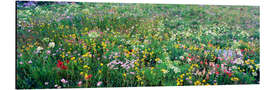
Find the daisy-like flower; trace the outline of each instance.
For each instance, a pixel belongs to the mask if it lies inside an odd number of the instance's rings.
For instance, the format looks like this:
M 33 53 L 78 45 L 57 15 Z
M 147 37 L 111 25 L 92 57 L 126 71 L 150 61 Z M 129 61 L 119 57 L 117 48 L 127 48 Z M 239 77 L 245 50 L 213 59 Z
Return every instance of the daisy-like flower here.
M 43 50 L 43 47 L 39 46 L 37 49 L 37 51 L 39 51 Z
M 23 62 L 21 61 L 18 63 L 23 64 Z
M 252 72 L 253 77 L 254 76 L 255 76 L 259 75 L 255 72 Z
M 240 65 L 241 64 L 245 62 L 240 58 L 237 58 L 235 61 L 235 63 Z
M 47 50 L 46 54 L 51 54 L 51 51 L 49 50 Z
M 31 60 L 27 62 L 30 64 L 33 62 Z
M 134 75 L 136 73 L 134 72 L 130 72 L 130 74 Z
M 54 48 L 55 47 L 55 43 L 54 42 L 50 42 L 48 45 L 49 48 Z
M 63 78 L 62 80 L 61 78 L 61 82 L 65 84 L 69 82 Z
M 44 49 L 42 48 L 44 47 L 38 46 L 36 50 L 33 52 L 37 54 L 37 53 L 41 53 L 39 52 Z
M 46 85 L 47 85 L 50 83 L 48 82 L 43 83 Z
M 20 58 L 22 55 L 22 53 L 20 53 L 19 56 Z
M 100 86 L 102 83 L 100 80 L 97 84 L 97 86 Z

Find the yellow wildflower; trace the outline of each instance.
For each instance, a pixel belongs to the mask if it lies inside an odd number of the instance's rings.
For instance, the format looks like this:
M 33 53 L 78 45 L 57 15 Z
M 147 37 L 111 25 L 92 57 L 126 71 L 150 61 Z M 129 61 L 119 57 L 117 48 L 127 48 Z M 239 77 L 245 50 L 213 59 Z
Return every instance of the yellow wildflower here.
M 181 82 L 183 82 L 182 78 L 180 81 Z
M 69 60 L 75 60 L 75 57 L 73 57 Z
M 161 58 L 156 58 L 155 60 L 156 62 L 161 60 L 159 59 Z
M 91 68 L 87 65 L 84 65 L 83 68 L 85 68 L 89 69 Z
M 88 31 L 88 28 L 86 26 L 84 30 L 87 31 Z
M 99 70 L 98 73 L 101 73 L 103 71 Z
M 83 75 L 83 72 L 80 72 L 80 75 Z
M 192 78 L 190 75 L 189 77 L 190 81 Z
M 76 35 L 74 34 L 71 35 L 72 38 L 76 38 Z
M 88 78 L 88 74 L 86 72 L 84 78 L 87 79 Z
M 180 82 L 178 80 L 177 82 L 177 86 L 180 86 Z
M 175 48 L 179 48 L 179 44 L 175 44 Z
M 103 63 L 100 63 L 100 66 L 103 66 Z
M 135 77 L 139 80 L 142 80 L 142 78 L 138 75 Z
M 185 75 L 186 74 L 181 74 L 180 76 L 182 79 Z
M 136 72 L 138 69 L 138 67 L 135 67 Z
M 205 80 L 201 81 L 204 83 L 207 81 Z
M 142 81 L 141 84 L 142 85 L 145 83 Z
M 125 55 L 128 59 L 129 55 L 129 54 L 125 54 Z
M 194 81 L 194 85 L 201 85 L 201 83 L 198 79 L 195 83 Z
M 239 78 L 235 77 L 232 77 L 231 80 L 234 81 L 239 81 Z
M 254 60 L 250 60 L 251 63 L 254 64 Z
M 246 64 L 250 64 L 248 60 L 245 61 Z
M 153 68 L 155 67 L 151 67 L 151 70 L 155 69 Z
M 168 71 L 164 69 L 161 69 L 161 70 L 164 74 L 168 73 Z

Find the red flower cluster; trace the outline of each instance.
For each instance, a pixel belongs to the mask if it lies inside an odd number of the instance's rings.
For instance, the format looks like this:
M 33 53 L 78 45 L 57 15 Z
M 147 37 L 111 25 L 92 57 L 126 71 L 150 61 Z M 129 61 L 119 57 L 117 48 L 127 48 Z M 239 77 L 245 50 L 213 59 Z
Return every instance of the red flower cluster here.
M 63 64 L 65 63 L 59 60 L 56 62 L 58 62 L 57 65 L 57 67 L 63 69 L 61 70 L 66 70 L 68 67 Z M 69 60 L 67 60 L 66 62 L 68 65 L 69 61 Z
M 226 73 L 230 78 L 232 76 L 232 72 L 230 72 L 224 69 L 224 73 Z

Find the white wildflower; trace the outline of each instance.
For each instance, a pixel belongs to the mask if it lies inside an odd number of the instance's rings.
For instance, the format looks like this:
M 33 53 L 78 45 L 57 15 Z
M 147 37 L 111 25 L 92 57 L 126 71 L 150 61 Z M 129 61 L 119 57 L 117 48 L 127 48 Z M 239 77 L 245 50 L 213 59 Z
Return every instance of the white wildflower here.
M 48 48 L 54 48 L 55 47 L 55 43 L 54 42 L 50 42 L 48 46 L 50 47 Z

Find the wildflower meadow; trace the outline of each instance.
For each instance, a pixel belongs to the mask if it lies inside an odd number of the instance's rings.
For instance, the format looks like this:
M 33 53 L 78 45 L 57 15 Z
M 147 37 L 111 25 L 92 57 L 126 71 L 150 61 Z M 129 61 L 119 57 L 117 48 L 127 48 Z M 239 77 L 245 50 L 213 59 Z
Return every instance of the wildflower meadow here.
M 216 85 L 229 85 L 260 84 L 260 44 L 259 21 L 260 15 L 259 6 L 237 6 L 203 5 L 163 4 L 125 3 L 105 3 L 83 2 L 43 2 L 41 1 L 31 2 L 16 1 L 16 88 L 20 89 L 39 88 L 88 88 L 111 87 L 128 87 L 161 86 L 192 86 L 197 85 L 201 86 Z

